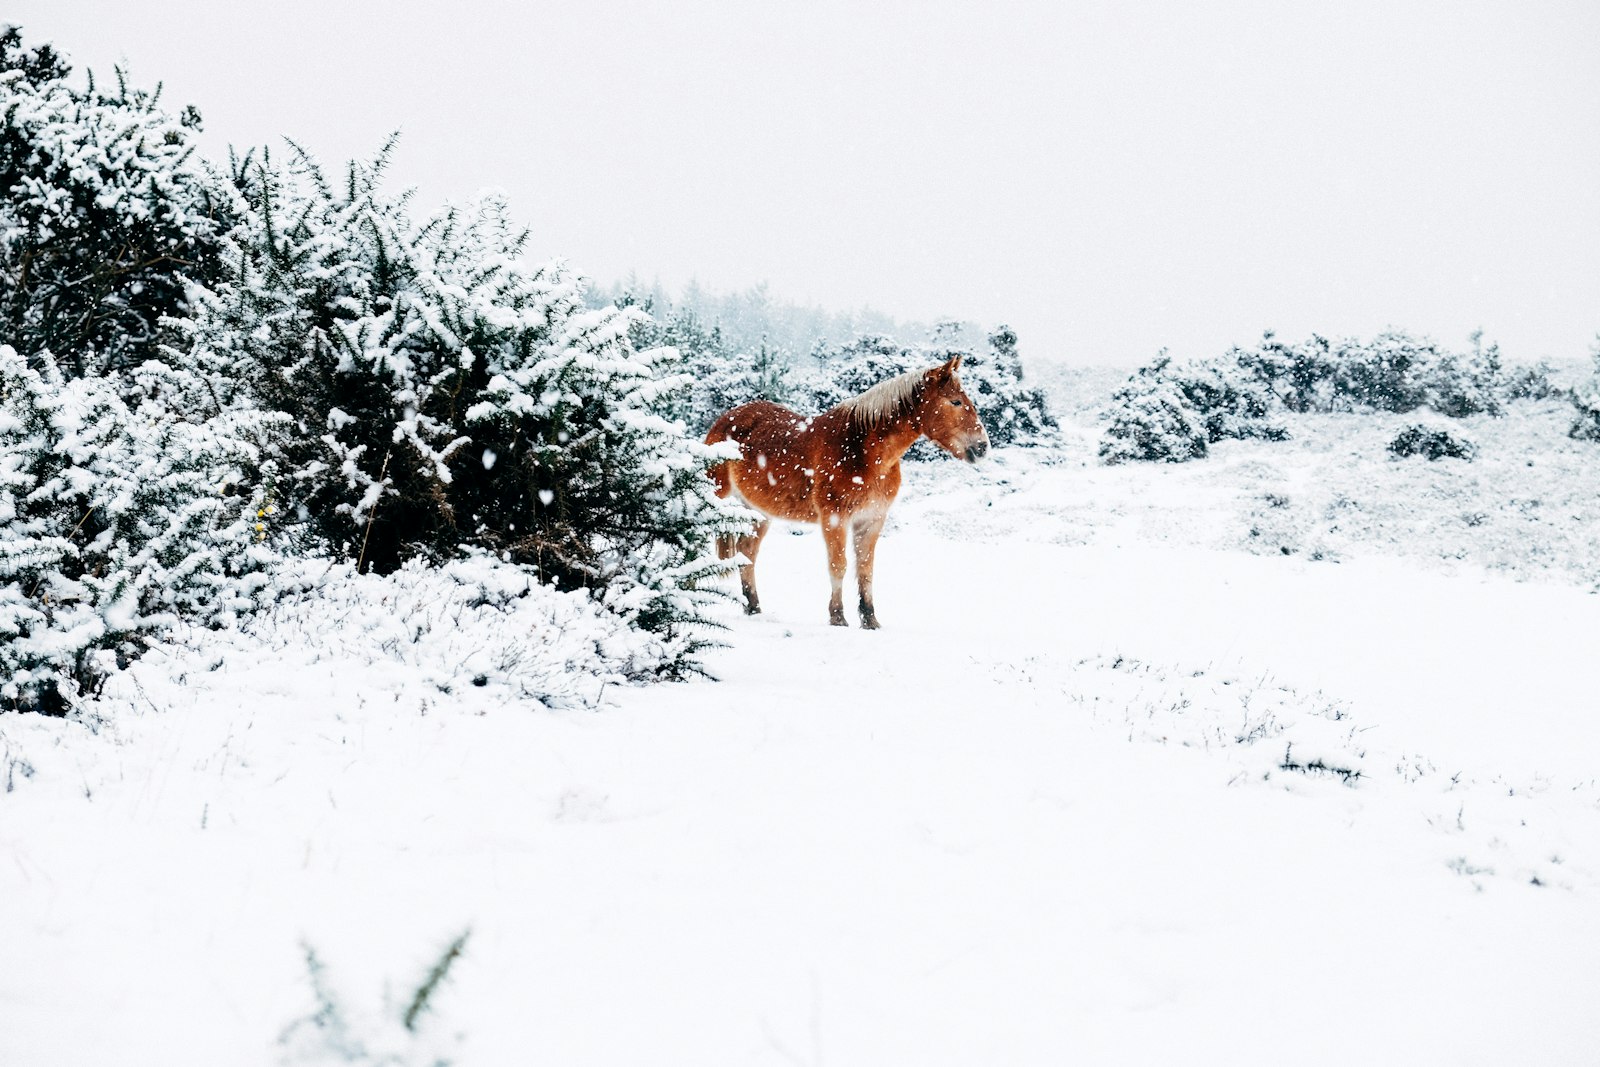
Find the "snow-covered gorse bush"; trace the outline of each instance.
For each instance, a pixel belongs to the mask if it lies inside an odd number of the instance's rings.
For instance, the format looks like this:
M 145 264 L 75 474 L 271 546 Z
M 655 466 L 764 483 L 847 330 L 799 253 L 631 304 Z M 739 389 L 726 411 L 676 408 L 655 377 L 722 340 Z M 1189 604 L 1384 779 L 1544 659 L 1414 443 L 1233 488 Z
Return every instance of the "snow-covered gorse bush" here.
M 1598 336 L 1591 349 L 1595 365 L 1593 374 L 1588 381 L 1573 391 L 1572 398 L 1575 410 L 1575 416 L 1569 432 L 1574 439 L 1600 442 L 1600 338 Z
M 114 378 L 66 378 L 48 355 L 37 356 L 35 369 L 10 346 L 0 346 L 0 710 L 31 709 L 58 712 L 180 618 L 221 624 L 254 607 L 265 590 L 264 568 L 271 560 L 262 535 L 272 507 L 263 497 L 239 490 L 248 469 L 258 469 L 267 417 L 244 411 L 197 423 L 171 405 L 184 397 L 181 378 L 160 364 L 148 364 L 136 374 L 134 399 L 124 399 Z
M 131 88 L 119 73 L 115 94 L 68 85 L 68 66 L 47 46 L 26 48 L 15 27 L 0 28 L 0 519 L 0 708 L 59 712 L 180 617 L 224 623 L 255 603 L 262 589 L 270 504 L 261 490 L 272 468 L 262 450 L 273 416 L 247 409 L 199 413 L 193 404 L 204 384 L 183 368 L 163 361 L 194 278 L 203 277 L 217 249 L 205 174 L 191 158 L 198 117 L 192 110 L 177 119 L 158 108 L 157 94 Z
M 1264 438 L 1277 441 L 1287 436 L 1287 430 L 1267 417 L 1279 407 L 1270 386 L 1255 375 L 1244 354 L 1235 349 L 1216 362 L 1175 366 L 1165 354 L 1138 372 L 1113 396 L 1110 418 L 1100 449 L 1100 456 L 1107 464 L 1132 460 L 1179 462 L 1206 456 L 1210 444 L 1226 439 Z
M 1388 445 L 1388 451 L 1400 457 L 1422 456 L 1429 460 L 1448 458 L 1471 460 L 1477 449 L 1472 442 L 1452 434 L 1447 429 L 1421 424 L 1414 424 L 1403 428 Z
M 114 92 L 101 91 L 90 78 L 85 89 L 68 84 L 69 68 L 48 45 L 27 48 L 15 27 L 0 27 L 0 339 L 28 357 L 51 351 L 62 371 L 74 377 L 128 368 L 156 355 L 168 332 L 165 320 L 184 311 L 186 279 L 202 276 L 211 266 L 215 228 L 202 171 L 193 155 L 200 117 L 191 109 L 176 117 L 159 108 L 159 93 L 132 88 L 118 70 Z
M 1220 357 L 1177 362 L 1162 354 L 1155 363 L 1140 369 L 1114 397 L 1099 455 L 1107 463 L 1138 460 L 1179 462 L 1204 456 L 1208 445 L 1221 440 L 1255 437 L 1282 440 L 1288 432 L 1273 416 L 1282 412 L 1408 412 L 1424 406 L 1449 417 L 1502 413 L 1506 400 L 1539 392 L 1538 375 L 1507 376 L 1496 344 L 1484 346 L 1480 334 L 1473 334 L 1471 352 L 1455 353 L 1400 331 L 1388 331 L 1366 342 L 1353 339 L 1332 342 L 1317 335 L 1298 345 L 1285 344 L 1269 332 L 1255 349 L 1234 348 Z
M 414 221 L 405 196 L 388 195 L 380 184 L 393 141 L 371 164 L 352 164 L 335 179 L 296 147 L 283 165 L 264 154 L 235 158 L 219 183 L 227 192 L 221 277 L 193 294 L 185 360 L 215 386 L 222 407 L 243 401 L 284 413 L 294 424 L 279 453 L 280 490 L 314 543 L 362 568 L 387 573 L 409 559 L 445 560 L 467 547 L 489 549 L 561 589 L 588 588 L 640 626 L 679 638 L 683 655 L 698 646 L 685 627 L 702 620 L 710 596 L 700 581 L 723 568 L 708 552 L 713 535 L 740 524 L 740 514 L 718 502 L 704 473 L 715 454 L 656 411 L 680 381 L 663 372 L 664 351 L 635 349 L 628 336 L 640 313 L 585 305 L 583 280 L 561 262 L 531 269 L 520 262 L 527 235 L 511 226 L 505 202 L 492 194 Z
M 561 262 L 532 270 L 519 261 L 525 242 L 493 195 L 419 221 L 379 184 L 388 153 L 332 178 L 294 146 L 283 164 L 255 152 L 213 170 L 193 158 L 194 111 L 175 119 L 119 75 L 114 94 L 68 85 L 66 65 L 48 48 L 25 48 L 15 28 L 0 32 L 0 310 L 0 612 L 0 708 L 60 709 L 180 618 L 220 625 L 261 601 L 271 583 L 260 573 L 283 554 L 325 555 L 384 573 L 411 559 L 439 562 L 484 549 L 561 590 L 584 589 L 625 622 L 653 632 L 663 674 L 690 667 L 712 592 L 702 579 L 724 568 L 708 551 L 714 535 L 741 523 L 741 513 L 717 500 L 704 473 L 714 454 L 657 411 L 680 381 L 661 365 L 670 353 L 633 348 L 627 334 L 641 312 L 585 306 L 583 281 Z

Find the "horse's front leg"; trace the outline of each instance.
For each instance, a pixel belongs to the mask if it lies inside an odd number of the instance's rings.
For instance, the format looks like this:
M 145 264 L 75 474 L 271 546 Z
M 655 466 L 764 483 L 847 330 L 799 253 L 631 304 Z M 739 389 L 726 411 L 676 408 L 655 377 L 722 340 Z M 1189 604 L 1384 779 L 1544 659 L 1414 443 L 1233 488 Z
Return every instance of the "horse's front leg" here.
M 831 584 L 831 597 L 829 607 L 830 625 L 847 626 L 842 603 L 842 590 L 846 567 L 846 540 L 845 517 L 838 512 L 824 513 L 821 521 L 822 531 L 827 550 Z
M 868 513 L 857 518 L 853 526 L 855 564 L 859 596 L 859 610 L 862 629 L 878 629 L 879 625 L 875 612 L 872 587 L 873 573 L 876 545 L 886 518 L 884 513 Z

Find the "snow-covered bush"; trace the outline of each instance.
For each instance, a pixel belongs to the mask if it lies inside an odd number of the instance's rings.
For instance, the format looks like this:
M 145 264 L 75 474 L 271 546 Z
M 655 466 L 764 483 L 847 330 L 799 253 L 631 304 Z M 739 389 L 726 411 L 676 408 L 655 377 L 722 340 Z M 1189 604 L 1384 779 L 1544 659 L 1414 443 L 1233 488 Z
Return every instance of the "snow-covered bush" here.
M 1139 369 L 1129 381 L 1113 395 L 1108 424 L 1099 447 L 1100 459 L 1108 464 L 1130 461 L 1182 462 L 1206 456 L 1209 438 L 1202 421 L 1176 382 L 1165 374 L 1169 361 L 1164 355 L 1152 365 Z
M 607 687 L 645 682 L 676 671 L 686 650 L 683 640 L 633 628 L 624 617 L 602 605 L 589 590 L 562 591 L 537 581 L 528 569 L 477 551 L 435 567 L 414 559 L 388 575 L 358 574 L 352 563 L 329 564 L 324 561 L 289 561 L 275 576 L 281 591 L 271 607 L 240 623 L 239 635 L 213 634 L 184 641 L 201 658 L 226 653 L 239 664 L 255 659 L 290 665 L 337 661 L 352 678 L 374 667 L 401 680 L 399 684 L 423 695 L 479 688 L 494 699 L 540 702 L 556 709 L 596 706 Z M 226 649 L 235 640 L 245 642 L 248 651 Z
M 1099 453 L 1107 464 L 1133 460 L 1177 462 L 1206 456 L 1209 445 L 1225 439 L 1263 438 L 1277 440 L 1287 438 L 1287 430 L 1267 417 L 1278 407 L 1270 390 L 1255 377 L 1236 349 L 1220 361 L 1176 363 L 1164 355 L 1153 364 L 1140 370 L 1113 398 L 1110 419 Z
M 1141 368 L 1113 398 L 1100 455 L 1108 462 L 1138 459 L 1181 461 L 1207 454 L 1195 441 L 1201 435 L 1207 443 L 1233 438 L 1285 439 L 1288 431 L 1272 417 L 1281 412 L 1405 412 L 1424 406 L 1451 417 L 1501 413 L 1511 390 L 1496 344 L 1482 345 L 1481 334 L 1474 334 L 1472 351 L 1458 354 L 1399 331 L 1388 331 L 1366 343 L 1351 338 L 1334 343 L 1317 336 L 1297 345 L 1284 344 L 1269 331 L 1255 349 L 1234 348 L 1217 359 L 1174 362 L 1163 353 L 1154 364 Z
M 25 48 L 16 27 L 0 27 L 0 341 L 31 358 L 52 351 L 62 371 L 74 377 L 131 367 L 157 354 L 168 332 L 164 319 L 184 311 L 186 278 L 204 273 L 213 262 L 215 228 L 204 174 L 193 157 L 200 116 L 191 109 L 176 117 L 159 108 L 159 94 L 131 88 L 119 70 L 114 91 L 68 86 L 68 66 L 47 46 Z
M 1548 361 L 1542 360 L 1532 364 L 1514 365 L 1506 370 L 1503 385 L 1504 398 L 1507 402 L 1519 400 L 1546 400 L 1565 395 L 1565 391 L 1555 381 L 1552 376 L 1555 369 Z
M 265 581 L 260 572 L 269 559 L 268 528 L 278 516 L 260 487 L 272 471 L 261 467 L 260 441 L 268 419 L 240 412 L 201 422 L 192 421 L 171 404 L 182 392 L 180 375 L 154 362 L 138 374 L 136 401 L 125 401 L 114 378 L 67 379 L 46 354 L 34 368 L 9 346 L 0 346 L 0 710 L 33 709 L 61 713 L 115 665 L 182 618 L 220 624 L 253 607 Z
M 224 276 L 195 296 L 184 363 L 216 385 L 221 403 L 252 402 L 287 414 L 296 426 L 280 454 L 283 493 L 312 534 L 338 557 L 384 574 L 412 557 L 443 561 L 472 546 L 490 549 L 559 587 L 602 590 L 608 604 L 646 628 L 666 632 L 701 618 L 709 595 L 696 581 L 722 568 L 707 552 L 713 535 L 742 521 L 715 497 L 704 473 L 714 454 L 657 412 L 675 382 L 659 366 L 667 352 L 634 350 L 628 333 L 640 312 L 585 306 L 583 280 L 560 261 L 532 270 L 520 262 L 527 235 L 511 227 L 504 202 L 490 195 L 419 222 L 380 187 L 388 148 L 371 164 L 354 164 L 335 182 L 302 150 L 280 168 L 265 155 L 234 160 L 227 176 L 227 216 L 238 221 L 225 238 Z
M 1396 456 L 1405 457 L 1420 455 L 1431 461 L 1446 458 L 1472 459 L 1477 449 L 1471 442 L 1452 434 L 1447 430 L 1422 424 L 1414 424 L 1404 428 L 1388 445 L 1388 450 Z
M 1475 331 L 1471 337 L 1473 347 L 1470 352 L 1460 354 L 1439 350 L 1432 359 L 1424 363 L 1419 375 L 1423 404 L 1441 414 L 1454 418 L 1481 414 L 1502 415 L 1510 386 L 1505 373 L 1497 344 L 1482 345 L 1482 331 Z
M 1420 378 L 1423 371 L 1438 355 L 1438 348 L 1430 341 L 1396 331 L 1386 331 L 1367 343 L 1351 338 L 1338 343 L 1332 353 L 1332 406 L 1339 410 L 1411 411 L 1422 405 L 1425 399 Z
M 1572 396 L 1575 412 L 1575 416 L 1569 432 L 1571 437 L 1579 440 L 1600 441 L 1600 338 L 1598 336 L 1591 349 L 1595 364 L 1594 372 L 1588 381 L 1574 390 Z

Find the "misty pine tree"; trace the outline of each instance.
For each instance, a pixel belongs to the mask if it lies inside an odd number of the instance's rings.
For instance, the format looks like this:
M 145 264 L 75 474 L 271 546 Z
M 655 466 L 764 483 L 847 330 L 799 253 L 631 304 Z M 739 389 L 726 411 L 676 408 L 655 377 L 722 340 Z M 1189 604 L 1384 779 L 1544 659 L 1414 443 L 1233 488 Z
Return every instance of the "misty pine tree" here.
M 68 66 L 47 46 L 27 48 L 15 27 L 0 27 L 0 308 L 0 341 L 29 357 L 53 352 L 62 371 L 75 376 L 125 369 L 154 356 L 169 333 L 164 320 L 185 311 L 186 277 L 202 273 L 210 266 L 215 229 L 204 176 L 193 156 L 200 117 L 191 108 L 175 118 L 159 108 L 159 93 L 132 88 L 118 70 L 113 91 L 68 86 Z

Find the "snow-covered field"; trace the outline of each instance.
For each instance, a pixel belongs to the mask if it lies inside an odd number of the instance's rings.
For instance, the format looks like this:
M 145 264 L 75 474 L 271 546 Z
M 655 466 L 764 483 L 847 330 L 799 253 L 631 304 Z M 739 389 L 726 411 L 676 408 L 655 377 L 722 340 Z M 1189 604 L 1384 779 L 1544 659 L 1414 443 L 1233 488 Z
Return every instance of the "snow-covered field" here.
M 1002 453 L 983 469 L 941 462 L 915 468 L 878 555 L 879 633 L 828 628 L 821 539 L 808 530 L 769 536 L 760 563 L 763 617 L 726 613 L 728 645 L 706 657 L 715 680 L 637 688 L 611 682 L 649 657 L 571 605 L 454 602 L 406 578 L 287 603 L 241 635 L 194 634 L 118 675 L 85 721 L 0 717 L 0 1064 L 551 1063 L 558 1064 L 1593 1063 L 1600 1044 L 1600 595 L 1600 449 L 1565 440 L 1558 406 L 1523 404 L 1508 418 L 1460 425 L 1481 447 L 1477 462 L 1393 460 L 1382 449 L 1404 419 L 1329 417 L 1295 422 L 1296 441 L 1223 443 L 1209 461 L 1176 467 L 1095 466 L 1093 419 L 1075 416 L 1057 449 Z M 410 1030 L 400 1020 L 439 955 L 464 932 L 462 952 Z

